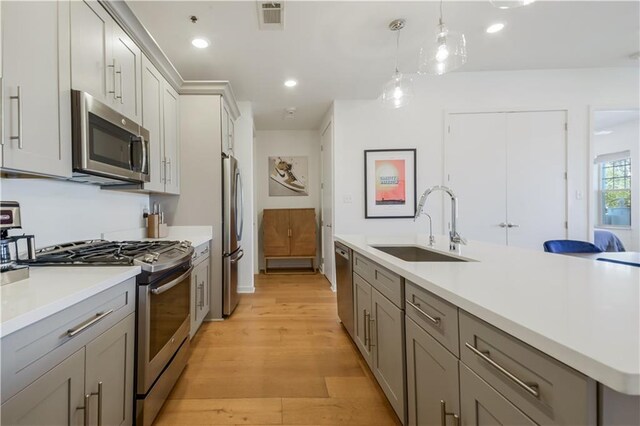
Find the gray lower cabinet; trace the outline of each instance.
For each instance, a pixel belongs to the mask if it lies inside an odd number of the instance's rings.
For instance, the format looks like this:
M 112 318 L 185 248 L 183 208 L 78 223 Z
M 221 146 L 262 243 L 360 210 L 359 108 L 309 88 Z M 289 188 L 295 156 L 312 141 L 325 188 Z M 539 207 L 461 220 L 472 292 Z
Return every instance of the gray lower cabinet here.
M 404 422 L 405 416 L 405 383 L 404 360 L 404 315 L 403 311 L 386 298 L 355 272 L 353 276 L 354 296 L 355 342 L 399 418 Z
M 450 425 L 457 426 L 457 422 L 460 415 L 459 402 L 459 384 L 458 359 L 447 350 L 430 335 L 407 316 L 406 321 L 407 390 L 408 408 L 408 424 L 414 426 L 439 425 Z
M 85 349 L 82 348 L 43 375 L 34 382 L 5 402 L 1 408 L 1 425 L 82 425 L 84 413 L 81 408 L 84 404 L 85 358 Z
M 194 267 L 191 276 L 191 308 L 190 338 L 193 338 L 204 320 L 210 309 L 210 297 L 209 293 L 210 285 L 210 266 L 209 243 L 196 247 L 193 262 Z
M 524 425 L 538 425 L 493 388 L 462 363 L 460 363 L 460 398 L 462 425 L 468 426 L 495 425 L 505 425 L 509 426 Z
M 134 345 L 135 315 L 131 314 L 126 318 L 88 344 L 86 350 L 85 393 L 91 395 L 89 402 L 89 414 L 90 424 L 117 425 L 132 425 L 133 396 Z M 102 409 L 98 411 L 100 404 Z

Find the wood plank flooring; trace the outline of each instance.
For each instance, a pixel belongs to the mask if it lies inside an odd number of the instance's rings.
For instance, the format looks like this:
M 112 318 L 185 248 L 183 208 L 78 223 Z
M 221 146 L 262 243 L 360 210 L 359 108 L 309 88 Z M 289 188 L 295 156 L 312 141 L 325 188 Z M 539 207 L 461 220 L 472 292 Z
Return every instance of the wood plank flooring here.
M 238 306 L 229 321 L 205 323 L 193 340 L 189 363 L 154 424 L 163 425 L 400 425 L 399 421 L 353 343 L 338 321 L 335 295 L 322 275 L 256 275 L 256 293 L 242 296 Z

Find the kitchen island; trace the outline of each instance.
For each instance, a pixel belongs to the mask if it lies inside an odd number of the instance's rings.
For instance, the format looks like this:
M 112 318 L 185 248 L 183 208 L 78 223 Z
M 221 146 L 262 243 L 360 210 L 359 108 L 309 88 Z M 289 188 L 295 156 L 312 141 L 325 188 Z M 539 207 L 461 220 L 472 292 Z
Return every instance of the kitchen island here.
M 438 303 L 424 306 L 450 306 L 456 311 L 455 345 L 447 347 L 445 339 L 440 341 L 456 358 L 459 353 L 461 376 L 466 356 L 497 369 L 478 353 L 489 354 L 489 350 L 478 351 L 480 337 L 471 334 L 466 335 L 462 325 L 476 321 L 482 327 L 487 325 L 501 335 L 512 339 L 524 348 L 531 347 L 570 372 L 578 372 L 585 379 L 586 399 L 599 397 L 598 411 L 593 408 L 587 418 L 598 416 L 598 421 L 583 420 L 595 424 L 611 424 L 637 418 L 640 389 L 640 269 L 627 266 L 471 241 L 454 252 L 449 251 L 448 237 L 437 237 L 435 247 L 429 247 L 427 236 L 406 236 L 380 237 L 357 235 L 337 235 L 335 239 L 355 251 L 354 262 L 360 258 L 380 266 L 381 272 L 398 276 L 402 286 L 402 301 L 396 304 L 399 309 L 406 309 L 408 330 L 410 314 L 433 319 L 437 309 L 430 315 L 415 307 L 414 290 L 436 298 Z M 420 262 L 406 261 L 375 248 L 379 247 L 402 246 L 415 246 L 455 257 L 460 261 L 430 261 Z M 531 394 L 522 398 L 532 398 L 546 406 L 553 406 L 536 387 L 508 379 L 509 385 Z M 633 417 L 617 417 L 606 406 L 609 399 L 622 400 Z M 560 419 L 553 411 L 547 410 L 545 419 Z M 406 359 L 407 374 L 415 361 Z M 410 400 L 408 421 L 413 425 Z M 407 359 L 410 351 L 409 333 L 407 334 Z M 458 314 L 460 318 L 460 331 L 458 336 Z M 475 342 L 462 341 L 466 336 Z

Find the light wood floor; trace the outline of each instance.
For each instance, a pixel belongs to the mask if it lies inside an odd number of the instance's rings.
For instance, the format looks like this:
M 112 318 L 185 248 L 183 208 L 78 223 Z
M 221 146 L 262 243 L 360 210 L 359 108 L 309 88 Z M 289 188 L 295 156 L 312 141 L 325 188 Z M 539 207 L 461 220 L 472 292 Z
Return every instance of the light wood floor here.
M 319 275 L 256 275 L 256 293 L 251 295 L 243 295 L 232 317 L 227 321 L 205 323 L 192 341 L 192 351 L 188 365 L 157 419 L 156 425 L 399 425 L 399 421 L 368 369 L 364 361 L 337 319 L 336 298 L 324 277 Z

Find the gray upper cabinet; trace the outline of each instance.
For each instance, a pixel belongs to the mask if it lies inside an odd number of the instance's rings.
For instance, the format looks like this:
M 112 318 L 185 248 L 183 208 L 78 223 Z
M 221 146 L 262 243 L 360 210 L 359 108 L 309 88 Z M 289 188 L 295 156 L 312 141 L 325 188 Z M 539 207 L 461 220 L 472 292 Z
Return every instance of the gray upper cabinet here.
M 514 426 L 536 425 L 538 424 L 528 417 L 468 368 L 464 364 L 460 363 L 460 386 L 462 422 L 463 426 L 493 426 L 497 425 Z
M 97 1 L 89 0 L 71 1 L 71 85 L 73 89 L 87 92 L 102 102 L 139 124 L 142 118 L 142 71 L 142 55 L 140 50 Z
M 11 1 L 0 3 L 2 24 L 2 59 L 3 67 L 2 90 L 2 117 L 4 122 L 2 146 L 2 169 L 61 177 L 71 177 L 71 144 L 69 40 L 69 1 L 49 2 L 33 2 Z
M 460 418 L 458 359 L 447 350 L 410 318 L 406 318 L 406 325 L 407 389 L 408 411 L 408 424 L 414 426 L 437 425 L 448 425 L 457 426 L 456 417 Z
M 142 55 L 142 126 L 150 132 L 150 182 L 144 184 L 144 189 L 151 192 L 179 194 L 180 190 L 178 115 L 178 94 L 168 83 L 146 56 Z
M 372 292 L 372 313 L 370 321 L 369 334 L 370 345 L 372 349 L 372 370 L 377 380 L 392 406 L 400 419 L 405 420 L 405 397 L 404 344 L 404 315 L 402 311 L 374 288 Z
M 34 382 L 4 403 L 1 408 L 1 421 L 2 425 L 48 426 L 53 425 L 82 425 L 84 417 L 84 372 L 85 350 L 82 348 L 43 375 Z
M 134 346 L 135 315 L 131 314 L 87 345 L 86 350 L 85 392 L 97 397 L 90 399 L 89 410 L 89 419 L 97 419 L 95 424 L 112 425 L 131 425 L 133 417 L 133 375 L 134 359 L 133 354 Z M 102 410 L 98 413 L 98 406 L 101 402 Z M 101 414 L 102 418 L 98 418 Z

